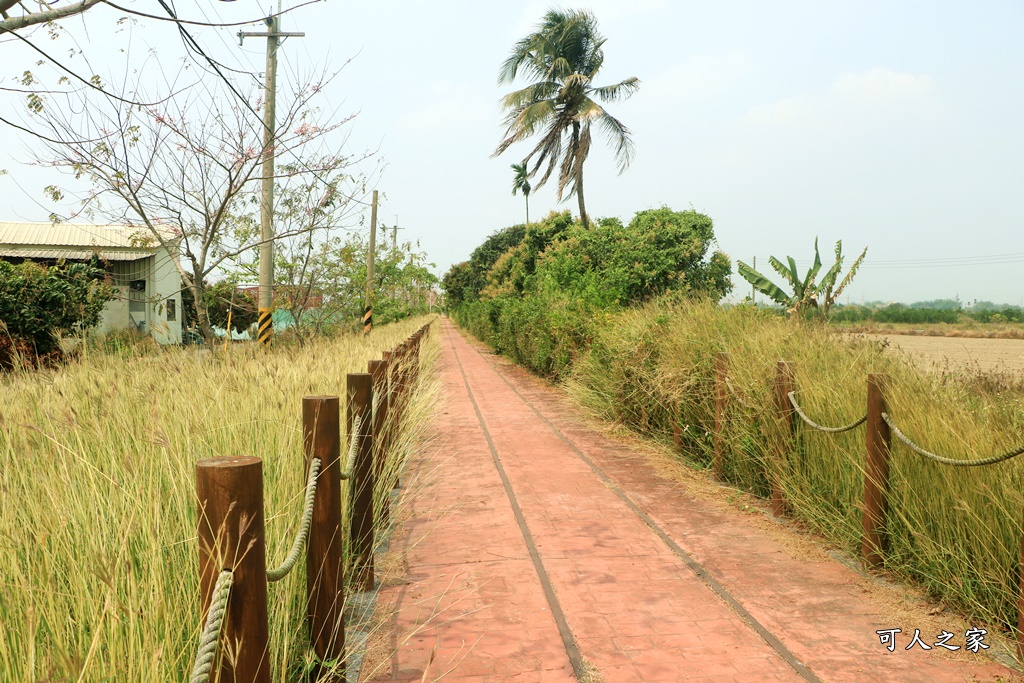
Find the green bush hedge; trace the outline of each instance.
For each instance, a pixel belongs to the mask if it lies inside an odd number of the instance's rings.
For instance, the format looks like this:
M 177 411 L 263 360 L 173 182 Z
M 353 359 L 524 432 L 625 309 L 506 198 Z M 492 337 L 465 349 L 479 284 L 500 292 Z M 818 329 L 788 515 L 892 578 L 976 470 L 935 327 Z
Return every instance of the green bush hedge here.
M 104 282 L 104 273 L 95 257 L 90 263 L 57 264 L 49 267 L 26 261 L 16 265 L 0 260 L 0 319 L 5 329 L 0 332 L 25 343 L 41 356 L 58 350 L 57 334 L 76 334 L 97 324 L 105 303 L 114 297 L 115 290 Z

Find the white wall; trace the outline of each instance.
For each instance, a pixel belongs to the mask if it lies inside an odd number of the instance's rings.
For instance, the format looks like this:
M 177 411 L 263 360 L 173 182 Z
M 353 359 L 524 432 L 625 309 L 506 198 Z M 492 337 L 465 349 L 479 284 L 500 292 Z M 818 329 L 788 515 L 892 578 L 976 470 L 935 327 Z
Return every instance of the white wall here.
M 159 344 L 180 344 L 182 339 L 182 310 L 180 290 L 180 276 L 170 256 L 163 249 L 158 249 L 156 255 L 138 260 L 115 262 L 113 268 L 118 284 L 116 298 L 105 305 L 97 331 L 101 334 L 134 327 L 142 332 L 151 334 Z M 145 279 L 147 288 L 141 293 L 143 301 L 142 310 L 129 313 L 129 299 L 131 295 L 128 283 L 137 279 Z M 173 301 L 174 319 L 168 320 L 169 307 L 167 301 Z
M 171 258 L 166 251 L 159 249 L 153 258 L 154 262 L 151 277 L 147 279 L 147 329 L 160 344 L 180 344 L 182 340 L 182 310 L 180 290 L 181 286 L 181 278 Z M 168 320 L 168 301 L 174 301 L 174 320 Z

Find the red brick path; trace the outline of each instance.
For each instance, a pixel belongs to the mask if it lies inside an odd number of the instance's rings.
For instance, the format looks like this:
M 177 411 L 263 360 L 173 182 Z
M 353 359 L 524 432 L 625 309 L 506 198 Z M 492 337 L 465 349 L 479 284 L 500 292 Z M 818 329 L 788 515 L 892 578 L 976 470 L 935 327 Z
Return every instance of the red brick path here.
M 911 635 L 900 634 L 893 654 L 880 644 L 876 629 L 893 628 L 865 598 L 853 571 L 834 561 L 811 561 L 796 556 L 763 532 L 680 491 L 678 483 L 659 477 L 643 457 L 632 455 L 580 423 L 557 391 L 521 372 L 499 369 L 446 323 L 436 330 L 444 348 L 439 367 L 447 397 L 434 419 L 438 439 L 410 465 L 419 484 L 405 503 L 412 509 L 402 536 L 409 568 L 406 584 L 382 590 L 379 601 L 394 604 L 397 640 L 390 676 L 373 680 L 420 681 L 434 650 L 426 681 L 574 681 L 574 671 L 542 580 L 547 580 L 581 655 L 605 683 L 645 681 L 991 681 L 1011 673 L 978 654 L 957 662 L 923 650 L 903 651 Z M 681 551 L 696 560 L 778 644 L 774 649 L 619 497 L 616 487 L 646 513 Z M 521 512 L 527 535 L 517 520 L 488 442 L 488 434 Z M 611 480 L 610 486 L 573 449 L 574 445 Z M 535 543 L 541 570 L 530 556 L 526 535 Z

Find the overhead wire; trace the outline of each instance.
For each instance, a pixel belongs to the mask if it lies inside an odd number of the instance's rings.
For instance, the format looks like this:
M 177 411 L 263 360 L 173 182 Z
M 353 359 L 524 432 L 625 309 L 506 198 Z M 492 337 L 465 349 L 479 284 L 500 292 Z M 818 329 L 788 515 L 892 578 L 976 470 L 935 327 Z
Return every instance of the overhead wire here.
M 940 268 L 997 265 L 1024 262 L 1024 252 L 1020 253 L 996 254 L 987 255 L 956 257 L 941 257 L 917 259 L 866 260 L 862 263 L 861 268 Z M 793 259 L 798 267 L 810 267 L 813 261 L 805 259 Z M 767 263 L 768 259 L 766 257 L 763 262 Z

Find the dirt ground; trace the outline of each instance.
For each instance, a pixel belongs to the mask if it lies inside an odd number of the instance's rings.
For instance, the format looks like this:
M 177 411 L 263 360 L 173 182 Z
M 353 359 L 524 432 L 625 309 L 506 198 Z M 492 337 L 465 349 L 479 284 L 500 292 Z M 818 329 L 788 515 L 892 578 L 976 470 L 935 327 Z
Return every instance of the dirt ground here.
M 908 354 L 924 368 L 941 370 L 947 367 L 956 370 L 1005 371 L 1024 374 L 1024 339 L 1000 339 L 866 334 L 865 337 L 872 339 L 888 339 L 891 348 Z

